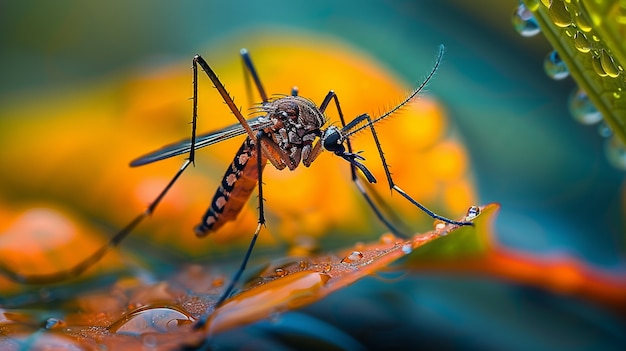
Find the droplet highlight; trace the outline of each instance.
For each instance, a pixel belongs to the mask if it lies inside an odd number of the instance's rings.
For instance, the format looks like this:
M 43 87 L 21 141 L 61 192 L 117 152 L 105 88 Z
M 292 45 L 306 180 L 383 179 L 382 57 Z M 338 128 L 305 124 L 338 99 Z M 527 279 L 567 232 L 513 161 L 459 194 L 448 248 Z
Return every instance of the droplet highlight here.
M 582 53 L 586 53 L 590 52 L 591 48 L 591 44 L 590 43 L 584 34 L 584 33 L 577 31 L 575 34 L 573 39 L 575 48 L 580 52 Z
M 594 55 L 591 62 L 593 70 L 601 77 L 603 77 L 607 76 L 607 74 L 604 69 L 600 61 L 600 57 L 595 55 Z
M 536 35 L 540 32 L 540 28 L 534 16 L 530 10 L 522 3 L 517 7 L 514 13 L 512 19 L 512 23 L 514 28 L 521 36 L 526 37 L 531 37 Z
M 548 13 L 550 18 L 556 26 L 564 28 L 570 26 L 572 23 L 572 17 L 566 8 L 565 3 L 561 0 L 552 0 L 551 4 L 549 8 Z
M 614 78 L 618 77 L 620 72 L 619 71 L 615 65 L 614 61 L 612 57 L 607 51 L 603 49 L 601 52 L 600 57 L 600 65 L 601 63 L 603 69 L 607 76 Z
M 551 78 L 555 80 L 561 80 L 569 76 L 569 71 L 564 61 L 560 57 L 556 50 L 548 54 L 544 60 L 544 69 L 547 75 Z
M 323 273 L 329 273 L 332 269 L 332 265 L 330 264 L 326 264 L 323 269 Z
M 579 29 L 585 32 L 590 32 L 592 28 L 590 24 L 590 21 L 586 18 L 586 14 L 584 12 L 580 12 L 578 13 L 577 13 L 574 20 L 577 27 Z
M 603 120 L 602 115 L 589 98 L 589 97 L 584 90 L 578 88 L 572 92 L 569 98 L 569 110 L 574 119 L 578 122 L 585 125 L 593 125 Z
M 48 330 L 50 330 L 54 328 L 60 328 L 66 325 L 66 323 L 62 320 L 55 318 L 51 317 L 46 320 L 43 327 Z
M 411 243 L 407 243 L 403 245 L 401 249 L 404 254 L 408 254 L 412 252 L 413 251 L 413 247 L 412 247 Z
M 341 263 L 352 263 L 361 260 L 364 256 L 362 252 L 358 251 L 352 251 L 348 256 L 344 257 L 341 261 Z
M 480 213 L 480 208 L 477 206 L 471 206 L 467 211 L 465 219 L 467 220 L 471 220 L 477 217 Z
M 163 333 L 181 326 L 193 323 L 193 317 L 187 311 L 177 306 L 170 305 L 166 306 L 143 306 L 131 312 L 124 316 L 119 320 L 113 323 L 109 328 L 110 332 L 138 336 L 153 333 Z
M 385 244 L 392 244 L 396 241 L 396 237 L 393 234 L 389 233 L 385 233 L 387 234 L 383 234 L 380 238 L 380 243 Z

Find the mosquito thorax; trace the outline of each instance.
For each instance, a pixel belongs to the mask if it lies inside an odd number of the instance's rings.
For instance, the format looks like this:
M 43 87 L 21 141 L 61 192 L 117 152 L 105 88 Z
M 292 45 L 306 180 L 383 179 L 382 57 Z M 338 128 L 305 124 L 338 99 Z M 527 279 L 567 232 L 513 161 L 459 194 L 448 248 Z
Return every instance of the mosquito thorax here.
M 346 150 L 343 144 L 343 138 L 341 132 L 339 128 L 333 125 L 331 125 L 323 132 L 322 137 L 322 147 L 327 150 L 336 153 L 342 153 Z
M 312 149 L 312 145 L 316 138 L 320 136 L 320 129 L 324 124 L 326 120 L 324 116 L 317 106 L 311 101 L 305 98 L 298 96 L 284 96 L 270 101 L 261 107 L 266 114 L 263 118 L 271 120 L 274 125 L 266 130 L 277 145 L 286 152 L 290 159 L 286 166 L 293 170 L 303 159 L 307 165 Z

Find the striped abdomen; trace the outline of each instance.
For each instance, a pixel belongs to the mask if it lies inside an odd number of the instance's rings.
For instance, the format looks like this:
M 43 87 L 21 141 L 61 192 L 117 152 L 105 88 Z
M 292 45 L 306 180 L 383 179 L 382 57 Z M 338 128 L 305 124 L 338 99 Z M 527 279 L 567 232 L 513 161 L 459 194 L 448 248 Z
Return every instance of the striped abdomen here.
M 203 217 L 201 223 L 195 227 L 195 232 L 197 236 L 205 236 L 211 232 L 216 231 L 227 222 L 235 219 L 249 198 L 252 192 L 256 188 L 258 181 L 258 173 L 256 151 L 256 146 L 248 136 L 236 154 L 231 164 L 227 169 L 221 183 L 214 196 L 209 208 Z M 267 163 L 267 157 L 261 156 L 261 171 Z

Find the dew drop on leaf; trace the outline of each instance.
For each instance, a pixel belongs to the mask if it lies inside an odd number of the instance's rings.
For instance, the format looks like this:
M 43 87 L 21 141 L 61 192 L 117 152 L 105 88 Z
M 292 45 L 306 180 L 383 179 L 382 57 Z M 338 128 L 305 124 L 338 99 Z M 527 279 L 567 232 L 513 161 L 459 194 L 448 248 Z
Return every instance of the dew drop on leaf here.
M 600 59 L 600 64 L 601 64 L 604 71 L 609 77 L 614 78 L 618 77 L 620 72 L 619 71 L 615 65 L 613 58 L 607 51 L 603 49 L 601 52 Z
M 591 28 L 590 22 L 587 18 L 585 12 L 580 12 L 576 14 L 575 18 L 575 22 L 578 28 L 583 31 L 587 32 L 591 31 L 592 27 Z
M 466 214 L 465 220 L 469 221 L 470 220 L 474 219 L 476 217 L 480 214 L 480 208 L 477 206 L 471 206 L 468 210 Z
M 599 56 L 594 55 L 591 62 L 593 70 L 601 77 L 603 77 L 607 76 L 607 74 L 603 67 Z
M 574 45 L 577 50 L 582 53 L 586 53 L 590 52 L 591 48 L 591 45 L 588 40 L 584 33 L 577 31 L 574 36 L 573 41 L 574 39 Z
M 117 321 L 112 324 L 109 328 L 110 332 L 138 336 L 150 333 L 164 333 L 184 325 L 192 323 L 194 319 L 188 312 L 177 306 L 172 305 L 170 306 L 144 306 L 133 311 L 127 314 Z
M 555 80 L 560 80 L 565 78 L 569 76 L 569 71 L 564 61 L 560 57 L 558 53 L 554 50 L 545 57 L 544 62 L 544 69 L 547 75 L 551 78 Z
M 515 30 L 522 36 L 527 37 L 531 37 L 537 35 L 540 31 L 539 26 L 535 18 L 532 13 L 524 4 L 520 4 L 515 11 L 512 18 L 512 22 Z
M 44 328 L 48 330 L 55 328 L 60 328 L 65 326 L 66 324 L 64 321 L 56 318 L 49 318 L 45 321 L 44 325 Z
M 380 238 L 380 243 L 385 244 L 391 244 L 395 242 L 396 240 L 396 238 L 393 234 L 389 233 L 385 233 L 387 234 L 383 234 Z
M 572 16 L 568 11 L 565 4 L 564 4 L 563 0 L 553 0 L 549 8 L 548 13 L 550 18 L 556 26 L 564 28 L 570 26 L 572 23 Z
M 345 257 L 341 260 L 341 263 L 352 263 L 359 260 L 363 258 L 363 253 L 359 251 L 352 251 L 351 254 Z
M 602 119 L 602 115 L 595 106 L 589 98 L 585 91 L 578 88 L 573 91 L 569 98 L 569 108 L 570 112 L 575 120 L 580 123 L 586 125 L 591 125 L 600 122 Z
M 404 254 L 408 254 L 412 252 L 413 250 L 413 248 L 411 244 L 409 243 L 402 245 L 402 251 Z
M 332 270 L 332 266 L 331 264 L 327 264 L 324 266 L 323 273 L 328 273 Z

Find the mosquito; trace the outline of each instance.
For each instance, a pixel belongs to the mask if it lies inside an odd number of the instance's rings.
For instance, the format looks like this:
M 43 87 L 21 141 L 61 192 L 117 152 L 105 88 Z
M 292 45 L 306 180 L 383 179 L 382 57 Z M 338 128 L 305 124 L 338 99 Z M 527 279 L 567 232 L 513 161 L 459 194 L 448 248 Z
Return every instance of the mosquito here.
M 133 160 L 129 165 L 136 167 L 184 154 L 188 156 L 169 182 L 148 207 L 108 241 L 106 245 L 77 265 L 67 270 L 45 275 L 24 275 L 14 272 L 6 272 L 10 278 L 24 283 L 41 284 L 55 282 L 75 277 L 96 263 L 111 249 L 115 247 L 128 236 L 143 219 L 151 215 L 167 193 L 189 166 L 195 163 L 196 150 L 232 138 L 246 135 L 245 139 L 227 169 L 209 207 L 198 225 L 194 229 L 196 236 L 203 237 L 216 231 L 229 221 L 234 221 L 256 188 L 258 195 L 258 223 L 239 267 L 213 307 L 196 320 L 195 328 L 202 328 L 207 322 L 213 310 L 221 306 L 231 294 L 246 268 L 259 234 L 266 221 L 263 194 L 263 171 L 268 162 L 280 170 L 287 168 L 293 172 L 301 163 L 308 168 L 325 149 L 349 163 L 351 170 L 351 178 L 358 190 L 380 221 L 395 235 L 405 237 L 382 212 L 366 191 L 358 173 L 360 172 L 368 183 L 377 183 L 376 179 L 364 163 L 365 159 L 360 152 L 353 152 L 350 138 L 361 132 L 369 129 L 375 143 L 390 188 L 434 219 L 460 226 L 473 225 L 472 221 L 457 221 L 438 215 L 411 197 L 394 182 L 375 129 L 375 124 L 389 117 L 415 99 L 433 77 L 441 63 L 445 48 L 441 44 L 433 67 L 423 82 L 392 109 L 374 118 L 367 114 L 363 114 L 346 123 L 337 94 L 331 89 L 318 106 L 312 100 L 299 96 L 295 87 L 290 94 L 269 98 L 264 88 L 247 49 L 242 49 L 240 53 L 248 86 L 251 77 L 261 98 L 261 103 L 253 107 L 254 117 L 246 119 L 209 64 L 199 54 L 192 59 L 193 84 L 191 138 L 171 144 Z M 222 129 L 201 135 L 196 133 L 198 110 L 198 76 L 199 68 L 205 72 L 238 122 Z M 328 122 L 325 112 L 331 103 L 335 105 L 342 127 L 334 125 L 325 126 Z

